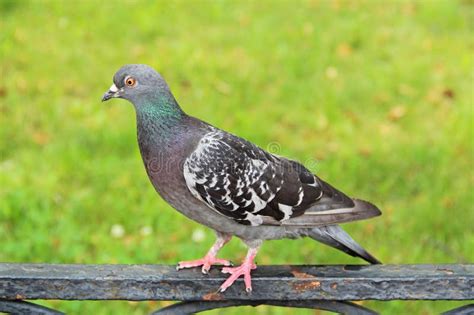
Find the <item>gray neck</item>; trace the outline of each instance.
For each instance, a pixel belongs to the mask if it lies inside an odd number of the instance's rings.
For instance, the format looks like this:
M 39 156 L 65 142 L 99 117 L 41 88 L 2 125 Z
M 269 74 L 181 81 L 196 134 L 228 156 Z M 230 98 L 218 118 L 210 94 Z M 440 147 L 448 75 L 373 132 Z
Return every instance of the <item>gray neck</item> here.
M 186 116 L 177 103 L 175 99 L 169 90 L 162 89 L 157 92 L 148 94 L 147 97 L 142 97 L 139 102 L 134 102 L 137 118 L 138 140 L 141 148 L 155 146 L 163 146 L 173 140 L 176 135 L 177 128 L 179 128 Z

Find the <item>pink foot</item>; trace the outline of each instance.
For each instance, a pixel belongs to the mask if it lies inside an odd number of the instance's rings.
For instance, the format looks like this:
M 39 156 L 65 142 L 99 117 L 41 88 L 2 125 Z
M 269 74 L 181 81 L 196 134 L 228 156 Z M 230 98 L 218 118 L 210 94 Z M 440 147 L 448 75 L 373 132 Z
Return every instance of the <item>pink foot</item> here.
M 220 292 L 223 292 L 229 287 L 242 275 L 244 276 L 245 287 L 247 292 L 252 292 L 251 279 L 251 270 L 256 269 L 256 265 L 250 260 L 245 260 L 241 266 L 235 267 L 226 267 L 222 269 L 222 272 L 231 274 L 231 276 L 222 284 L 220 288 Z
M 176 268 L 178 270 L 180 270 L 186 268 L 190 268 L 202 266 L 202 270 L 201 268 L 203 274 L 207 274 L 210 269 L 212 265 L 217 265 L 232 266 L 232 263 L 230 261 L 223 259 L 216 258 L 215 256 L 210 255 L 206 255 L 204 258 L 190 261 L 185 261 L 179 262 Z

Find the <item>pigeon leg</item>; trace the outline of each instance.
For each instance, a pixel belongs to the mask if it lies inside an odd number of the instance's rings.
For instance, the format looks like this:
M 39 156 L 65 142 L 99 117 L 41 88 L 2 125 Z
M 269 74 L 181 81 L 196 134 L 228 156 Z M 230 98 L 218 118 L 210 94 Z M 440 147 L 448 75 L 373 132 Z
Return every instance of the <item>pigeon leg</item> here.
M 232 236 L 227 234 L 217 233 L 217 239 L 216 241 L 206 255 L 201 259 L 194 260 L 190 261 L 183 261 L 178 263 L 176 269 L 179 270 L 186 268 L 190 268 L 202 266 L 202 273 L 207 274 L 210 269 L 212 265 L 218 264 L 226 266 L 231 266 L 232 264 L 230 261 L 222 259 L 216 258 L 218 251 L 228 242 L 229 242 Z
M 254 262 L 254 259 L 258 251 L 259 247 L 251 247 L 248 251 L 245 259 L 241 265 L 237 267 L 224 267 L 222 270 L 223 273 L 227 273 L 231 274 L 229 278 L 222 284 L 219 290 L 223 292 L 235 282 L 240 276 L 244 275 L 244 281 L 247 293 L 252 291 L 251 280 L 251 274 L 250 276 L 251 270 L 258 268 Z

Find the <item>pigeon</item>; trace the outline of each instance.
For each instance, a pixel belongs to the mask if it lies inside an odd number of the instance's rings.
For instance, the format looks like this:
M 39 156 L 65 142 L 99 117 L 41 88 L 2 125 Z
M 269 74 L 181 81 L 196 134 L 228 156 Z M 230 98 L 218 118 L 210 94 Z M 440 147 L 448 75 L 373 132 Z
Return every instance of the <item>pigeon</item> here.
M 103 95 L 102 102 L 116 97 L 126 99 L 134 105 L 136 114 L 138 145 L 147 174 L 156 191 L 167 203 L 187 217 L 214 230 L 217 236 L 215 243 L 202 259 L 178 262 L 177 269 L 200 267 L 205 275 L 213 265 L 222 265 L 222 272 L 230 275 L 218 290 L 223 292 L 243 275 L 246 292 L 252 292 L 251 271 L 256 269 L 255 258 L 263 241 L 286 238 L 293 239 L 308 237 L 373 264 L 380 264 L 378 260 L 364 249 L 337 224 L 379 216 L 381 212 L 376 206 L 369 202 L 349 197 L 320 178 L 296 161 L 272 154 L 244 139 L 213 126 L 199 119 L 186 114 L 178 104 L 163 77 L 150 66 L 142 64 L 129 64 L 122 67 L 114 74 L 112 87 Z M 217 258 L 217 253 L 234 236 L 240 238 L 248 247 L 247 255 L 240 266 L 233 266 L 229 260 Z

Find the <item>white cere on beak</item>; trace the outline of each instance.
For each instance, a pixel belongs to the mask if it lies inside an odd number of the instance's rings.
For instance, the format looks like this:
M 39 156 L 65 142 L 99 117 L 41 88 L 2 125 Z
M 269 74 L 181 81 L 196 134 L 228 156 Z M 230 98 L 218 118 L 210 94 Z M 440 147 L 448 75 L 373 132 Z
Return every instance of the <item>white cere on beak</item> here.
M 113 85 L 109 88 L 109 91 L 114 92 L 114 93 L 118 91 L 118 89 L 115 84 L 111 84 Z

